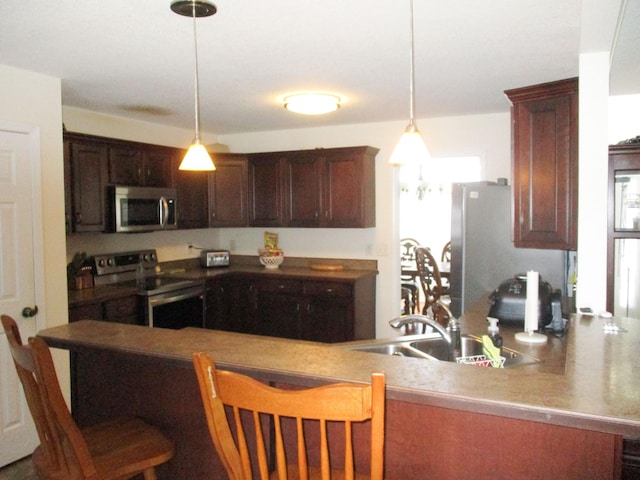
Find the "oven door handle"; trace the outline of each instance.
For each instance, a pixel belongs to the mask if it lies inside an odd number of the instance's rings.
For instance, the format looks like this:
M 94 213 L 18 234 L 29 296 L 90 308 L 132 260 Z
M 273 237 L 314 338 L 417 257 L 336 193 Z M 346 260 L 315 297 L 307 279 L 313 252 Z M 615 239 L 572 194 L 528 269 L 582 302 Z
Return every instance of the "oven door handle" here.
M 204 287 L 192 287 L 194 288 L 185 289 L 170 293 L 155 295 L 149 297 L 149 306 L 157 306 L 179 301 L 195 297 L 204 297 Z

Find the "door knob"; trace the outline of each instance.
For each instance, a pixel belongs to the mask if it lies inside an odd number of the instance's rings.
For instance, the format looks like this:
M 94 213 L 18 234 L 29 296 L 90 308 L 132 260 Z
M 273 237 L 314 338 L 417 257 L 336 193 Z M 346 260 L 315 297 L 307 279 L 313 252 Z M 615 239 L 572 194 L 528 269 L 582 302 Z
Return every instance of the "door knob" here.
M 21 313 L 24 318 L 27 318 L 35 316 L 38 312 L 38 308 L 37 305 L 32 308 L 30 307 L 24 307 Z

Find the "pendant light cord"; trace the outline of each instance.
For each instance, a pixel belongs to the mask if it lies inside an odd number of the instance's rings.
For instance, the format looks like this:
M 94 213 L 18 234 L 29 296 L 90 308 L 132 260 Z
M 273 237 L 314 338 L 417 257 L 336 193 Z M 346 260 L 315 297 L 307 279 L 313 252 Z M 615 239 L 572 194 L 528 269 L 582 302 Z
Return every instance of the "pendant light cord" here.
M 196 22 L 196 4 L 197 3 L 193 2 L 192 7 L 193 29 L 194 41 L 195 63 L 195 132 L 195 136 L 194 143 L 200 143 L 200 119 L 199 96 L 199 77 L 198 58 L 198 54 Z
M 410 126 L 415 127 L 415 76 L 414 69 L 415 71 L 414 62 L 414 21 L 413 4 L 413 0 L 410 0 Z

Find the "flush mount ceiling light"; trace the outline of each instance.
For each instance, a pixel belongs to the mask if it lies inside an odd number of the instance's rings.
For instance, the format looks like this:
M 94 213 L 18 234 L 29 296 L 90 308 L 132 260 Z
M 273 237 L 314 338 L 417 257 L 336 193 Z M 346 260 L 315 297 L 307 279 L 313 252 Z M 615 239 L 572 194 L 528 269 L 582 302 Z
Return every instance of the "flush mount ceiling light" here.
M 390 158 L 389 163 L 394 166 L 402 166 L 411 163 L 421 163 L 430 159 L 430 155 L 420 132 L 415 121 L 415 85 L 414 62 L 414 41 L 413 0 L 410 0 L 410 121 L 404 133 L 395 148 Z
M 332 112 L 339 108 L 342 100 L 339 96 L 333 94 L 323 93 L 297 93 L 284 96 L 284 107 L 288 110 L 297 113 L 309 115 L 317 115 Z
M 179 167 L 180 170 L 208 171 L 215 171 L 215 166 L 205 146 L 201 143 L 200 134 L 199 84 L 196 21 L 196 18 L 203 17 L 207 17 L 215 14 L 218 11 L 215 5 L 205 0 L 174 0 L 170 7 L 173 12 L 183 16 L 187 16 L 192 17 L 193 21 L 194 50 L 195 54 L 195 82 L 194 86 L 195 94 L 195 137 Z

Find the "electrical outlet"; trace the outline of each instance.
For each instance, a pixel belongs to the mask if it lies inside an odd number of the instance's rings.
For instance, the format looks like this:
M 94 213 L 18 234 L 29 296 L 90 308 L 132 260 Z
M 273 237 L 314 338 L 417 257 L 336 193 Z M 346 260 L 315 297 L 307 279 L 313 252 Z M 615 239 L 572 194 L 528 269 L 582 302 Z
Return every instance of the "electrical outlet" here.
M 368 256 L 372 256 L 373 254 L 373 246 L 370 244 L 366 244 L 365 249 L 365 255 Z
M 382 244 L 378 244 L 377 251 L 377 255 L 380 257 L 384 257 L 389 256 L 389 244 L 385 243 L 380 243 Z
M 229 242 L 229 250 L 231 251 L 235 251 L 236 247 L 236 241 L 235 239 L 231 239 Z

